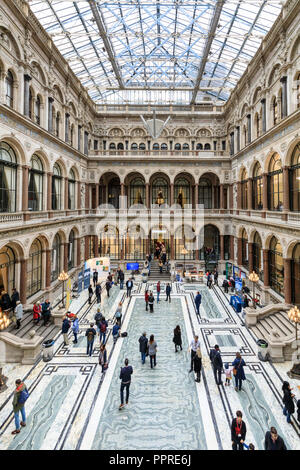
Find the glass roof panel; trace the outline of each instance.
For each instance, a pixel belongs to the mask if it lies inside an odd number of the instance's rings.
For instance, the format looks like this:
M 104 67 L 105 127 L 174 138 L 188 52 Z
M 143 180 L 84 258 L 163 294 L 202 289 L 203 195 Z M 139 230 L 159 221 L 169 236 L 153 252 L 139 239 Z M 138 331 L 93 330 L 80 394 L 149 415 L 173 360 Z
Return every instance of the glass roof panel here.
M 82 0 L 78 1 L 66 0 L 30 0 L 30 7 L 82 83 L 87 86 L 90 96 L 98 103 L 174 103 L 189 104 L 195 89 L 196 101 L 221 100 L 226 101 L 265 36 L 281 11 L 281 0 L 203 0 Z M 216 28 L 212 31 L 213 19 L 217 19 Z M 220 3 L 221 9 L 218 15 Z

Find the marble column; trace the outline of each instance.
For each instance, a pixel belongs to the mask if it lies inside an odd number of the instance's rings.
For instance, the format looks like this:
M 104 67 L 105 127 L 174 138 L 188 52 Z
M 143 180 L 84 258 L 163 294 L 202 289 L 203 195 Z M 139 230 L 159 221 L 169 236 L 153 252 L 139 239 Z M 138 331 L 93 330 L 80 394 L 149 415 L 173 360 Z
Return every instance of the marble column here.
M 234 236 L 232 235 L 230 235 L 230 259 L 233 260 L 234 260 Z
M 94 256 L 97 257 L 99 256 L 99 245 L 98 236 L 96 235 L 93 236 L 94 240 Z
M 80 181 L 76 181 L 77 191 L 77 208 L 79 212 L 81 208 L 81 186 Z
M 264 97 L 261 101 L 262 109 L 262 133 L 265 133 L 266 131 L 266 100 Z
M 100 184 L 96 183 L 95 194 L 95 208 L 97 209 L 99 205 L 99 185 Z
M 174 183 L 171 183 L 170 186 L 170 205 L 171 207 L 174 203 Z
M 29 83 L 31 79 L 31 77 L 27 74 L 25 74 L 24 77 L 24 115 L 28 117 L 29 117 L 30 113 L 30 100 L 29 98 L 30 94 L 30 90 Z
M 197 182 L 194 187 L 195 191 L 194 189 L 194 195 L 195 199 L 194 204 L 195 204 L 195 208 L 197 208 L 197 206 L 199 203 L 199 186 Z
M 263 249 L 263 262 L 264 280 L 264 285 L 265 287 L 269 287 L 269 250 L 267 249 Z
M 174 239 L 174 235 L 170 235 L 170 251 L 171 259 L 174 260 L 175 256 L 175 252 Z
M 48 99 L 48 130 L 51 134 L 53 131 L 53 106 L 54 98 L 50 97 Z
M 66 272 L 68 272 L 68 248 L 69 244 L 68 242 L 64 242 L 63 244 L 62 242 L 63 250 L 63 270 Z
M 248 243 L 248 259 L 249 267 L 248 265 L 249 271 L 250 274 L 253 270 L 253 243 L 249 242 Z
M 23 305 L 26 304 L 27 296 L 27 259 L 21 259 L 20 262 L 20 300 Z
M 224 235 L 220 235 L 220 260 L 224 260 Z
M 237 260 L 237 264 L 240 266 L 242 266 L 242 238 L 238 238 L 237 241 L 238 239 L 238 245 Z
M 53 174 L 50 172 L 48 173 L 47 174 L 47 211 L 51 211 L 52 207 L 51 201 L 52 191 L 52 178 Z
M 248 139 L 248 143 L 251 143 L 251 114 L 248 114 L 247 117 L 247 129 Z
M 85 250 L 84 252 L 85 256 L 85 260 L 89 259 L 90 257 L 90 253 L 89 246 L 90 236 L 88 235 L 84 237 L 85 241 Z
M 283 207 L 284 211 L 288 211 L 290 210 L 290 206 L 289 181 L 289 168 L 285 166 L 284 168 L 283 166 Z
M 89 184 L 87 183 L 85 183 L 85 213 L 87 214 L 89 211 Z
M 268 176 L 265 172 L 263 175 L 263 210 L 266 211 L 268 210 Z
M 68 210 L 68 178 L 66 177 L 64 178 L 65 182 L 65 190 L 64 197 L 65 195 L 64 208 L 66 210 Z
M 147 209 L 151 208 L 150 207 L 150 184 L 147 182 L 145 185 L 145 200 Z
M 248 183 L 247 181 L 248 189 L 247 194 L 248 200 L 247 207 L 248 205 L 248 210 L 252 210 L 252 206 L 253 192 L 253 178 L 248 178 Z
M 76 264 L 78 268 L 81 264 L 81 238 L 76 238 L 76 254 L 77 252 L 76 259 Z
M 47 249 L 46 251 L 45 249 L 46 259 L 45 267 L 46 265 L 45 282 L 45 287 L 46 289 L 50 287 L 51 285 L 51 255 L 52 251 L 51 249 Z
M 240 181 L 238 181 L 237 184 L 237 208 L 238 210 L 241 209 L 242 203 L 242 185 Z
M 223 210 L 224 208 L 224 185 L 222 184 L 220 184 L 220 209 Z
M 29 171 L 29 167 L 27 166 L 22 166 L 22 211 L 27 211 L 28 209 L 28 183 Z
M 234 206 L 233 205 L 233 184 L 230 184 L 229 187 L 229 209 L 232 210 Z
M 284 287 L 285 301 L 287 304 L 291 304 L 292 302 L 292 266 L 291 259 L 287 259 L 285 258 L 283 259 L 284 267 Z
M 287 115 L 287 76 L 284 76 L 280 78 L 280 82 L 282 83 L 282 99 L 281 114 L 281 118 L 285 118 Z

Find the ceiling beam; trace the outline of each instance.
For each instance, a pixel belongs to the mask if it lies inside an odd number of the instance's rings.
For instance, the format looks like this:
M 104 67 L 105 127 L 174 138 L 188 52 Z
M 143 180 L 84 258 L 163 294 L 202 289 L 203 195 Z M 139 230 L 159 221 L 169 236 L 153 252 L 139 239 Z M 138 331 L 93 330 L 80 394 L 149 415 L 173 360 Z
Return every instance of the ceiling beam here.
M 211 21 L 208 35 L 203 52 L 203 53 L 196 79 L 191 101 L 191 105 L 195 103 L 199 87 L 205 68 L 206 63 L 214 37 L 215 33 L 219 20 L 225 0 L 218 0 L 216 4 L 213 16 Z
M 91 9 L 101 37 L 103 42 L 114 72 L 119 85 L 120 89 L 124 89 L 124 85 L 119 68 L 115 60 L 114 53 L 106 32 L 105 27 L 102 20 L 98 10 L 97 3 L 93 0 L 88 0 Z

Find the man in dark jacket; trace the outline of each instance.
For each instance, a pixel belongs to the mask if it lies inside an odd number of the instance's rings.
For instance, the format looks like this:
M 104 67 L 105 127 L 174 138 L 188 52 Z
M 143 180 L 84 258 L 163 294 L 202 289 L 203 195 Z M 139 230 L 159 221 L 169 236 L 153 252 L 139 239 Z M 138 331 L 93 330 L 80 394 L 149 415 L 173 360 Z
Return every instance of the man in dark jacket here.
M 111 285 L 111 281 L 107 278 L 106 284 L 105 285 L 107 293 L 107 297 L 109 297 L 109 292 L 112 286 Z
M 12 290 L 11 303 L 11 308 L 14 309 L 15 309 L 17 301 L 19 301 L 20 300 L 19 293 L 16 289 L 17 288 L 13 288 Z
M 131 278 L 129 279 L 128 279 L 126 283 L 127 291 L 127 297 L 130 297 L 131 295 L 131 291 L 133 287 L 133 282 Z
M 25 428 L 26 424 L 25 403 L 23 396 L 22 398 L 22 393 L 28 393 L 26 385 L 19 379 L 17 379 L 15 383 L 16 384 L 16 388 L 14 392 L 12 405 L 13 403 L 13 409 L 16 429 L 12 432 L 13 435 L 16 434 L 20 433 L 20 425 Z M 21 412 L 22 420 L 20 423 L 19 419 L 19 412 Z
M 102 290 L 101 286 L 99 282 L 97 282 L 95 289 L 95 293 L 98 305 L 100 302 L 101 304 L 101 294 Z
M 202 297 L 199 291 L 198 291 L 196 296 L 195 299 L 195 303 L 197 315 L 200 315 L 200 307 L 202 299 Z
M 120 375 L 121 382 L 120 393 L 121 403 L 119 407 L 119 411 L 120 410 L 124 407 L 124 388 L 126 388 L 126 405 L 128 404 L 129 396 L 129 389 L 131 382 L 131 376 L 133 372 L 133 370 L 132 366 L 128 366 L 129 362 L 127 358 L 125 360 L 125 367 L 121 368 Z
M 171 287 L 169 283 L 168 283 L 166 287 L 166 302 L 169 298 L 169 302 L 171 302 L 171 296 L 170 298 L 171 291 Z
M 93 275 L 93 283 L 94 287 L 96 286 L 98 279 L 98 274 L 97 270 L 94 270 Z
M 3 290 L 1 294 L 0 304 L 3 312 L 4 311 L 9 310 L 11 307 L 11 300 L 9 294 L 7 292 Z
M 242 412 L 237 410 L 236 414 L 236 418 L 233 419 L 231 427 L 232 450 L 244 450 L 244 448 L 243 444 L 245 440 L 246 432 L 246 425 L 242 419 Z
M 86 330 L 87 344 L 87 355 L 91 356 L 93 352 L 93 347 L 94 339 L 96 335 L 96 330 L 94 329 L 94 325 L 95 324 L 91 323 L 89 328 Z
M 46 299 L 44 303 L 43 302 L 41 306 L 42 308 L 42 312 L 41 312 L 43 320 L 44 320 L 44 325 L 45 327 L 50 320 L 51 312 L 51 308 L 50 303 L 48 299 Z
M 227 279 L 224 279 L 222 286 L 224 288 L 224 292 L 227 293 L 228 293 L 229 283 Z
M 139 347 L 141 355 L 142 364 L 146 363 L 145 362 L 146 355 L 147 351 L 148 344 L 148 340 L 146 336 L 146 332 L 145 331 L 139 339 Z
M 287 450 L 286 446 L 283 439 L 279 436 L 275 427 L 271 427 L 270 429 L 271 430 L 266 432 L 264 446 L 265 450 Z
M 222 384 L 221 378 L 221 375 L 223 367 L 223 364 L 220 352 L 219 346 L 215 344 L 214 350 L 212 350 L 210 356 L 212 363 L 214 374 L 215 380 L 218 386 Z
M 120 282 L 120 289 L 123 289 L 124 281 L 124 272 L 120 269 L 118 277 Z
M 66 316 L 63 317 L 62 328 L 62 332 L 64 340 L 64 346 L 69 345 L 68 334 L 68 332 L 70 328 L 70 322 Z

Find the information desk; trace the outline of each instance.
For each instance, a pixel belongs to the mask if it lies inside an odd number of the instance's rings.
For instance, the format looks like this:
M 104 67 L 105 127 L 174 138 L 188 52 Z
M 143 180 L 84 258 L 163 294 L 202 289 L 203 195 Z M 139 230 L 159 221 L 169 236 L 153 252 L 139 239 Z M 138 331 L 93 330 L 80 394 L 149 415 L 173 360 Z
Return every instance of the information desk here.
M 236 296 L 230 296 L 230 306 L 231 304 L 237 313 L 238 311 L 238 313 L 242 311 L 242 301 L 240 297 Z

